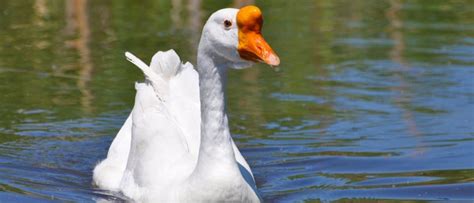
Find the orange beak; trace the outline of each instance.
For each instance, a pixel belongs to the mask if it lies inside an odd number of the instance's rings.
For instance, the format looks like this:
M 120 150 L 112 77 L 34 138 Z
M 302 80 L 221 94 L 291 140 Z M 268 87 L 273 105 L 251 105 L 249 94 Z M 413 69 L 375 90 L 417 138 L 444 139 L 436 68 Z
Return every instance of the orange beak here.
M 259 8 L 255 6 L 246 6 L 241 8 L 237 14 L 238 36 L 239 40 L 238 51 L 241 58 L 252 61 L 257 62 L 263 62 L 268 64 L 272 66 L 278 66 L 280 63 L 280 59 L 264 39 L 261 33 L 261 29 L 263 24 L 263 19 L 262 14 Z

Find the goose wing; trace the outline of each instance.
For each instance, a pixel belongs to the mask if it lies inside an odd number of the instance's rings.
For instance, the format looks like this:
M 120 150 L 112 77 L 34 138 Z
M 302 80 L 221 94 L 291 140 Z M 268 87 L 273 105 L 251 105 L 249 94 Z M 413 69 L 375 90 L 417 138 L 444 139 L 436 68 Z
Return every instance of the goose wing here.
M 122 180 L 126 171 L 137 171 L 137 166 L 140 162 L 153 163 L 161 163 L 157 166 L 140 165 L 142 169 L 149 168 L 155 171 L 160 170 L 161 177 L 170 176 L 166 170 L 168 165 L 178 165 L 175 160 L 186 160 L 181 168 L 185 168 L 189 165 L 194 165 L 197 159 L 197 154 L 199 146 L 200 112 L 198 75 L 190 63 L 182 64 L 176 53 L 172 50 L 165 52 L 159 52 L 154 55 L 150 67 L 128 51 L 125 55 L 128 60 L 142 70 L 146 78 L 145 82 L 134 84 L 137 91 L 134 108 L 112 143 L 106 158 L 95 167 L 93 173 L 93 182 L 100 188 L 117 192 L 120 188 Z M 134 174 L 139 177 L 147 177 L 143 171 L 142 175 Z M 145 157 L 149 153 L 153 154 L 153 157 Z M 180 170 L 172 170 L 176 173 Z M 156 175 L 155 180 L 160 178 Z
M 165 191 L 170 185 L 183 179 L 191 172 L 197 160 L 196 154 L 199 146 L 199 120 L 199 101 L 197 75 L 189 64 L 182 64 L 175 51 L 171 50 L 166 52 L 159 52 L 155 54 L 149 67 L 130 53 L 126 53 L 127 59 L 139 67 L 144 73 L 146 78 L 145 82 L 136 84 L 137 93 L 134 107 L 132 111 L 132 122 L 130 150 L 127 163 L 121 183 L 121 189 L 127 196 L 134 197 L 138 195 L 136 187 L 155 188 L 159 191 Z

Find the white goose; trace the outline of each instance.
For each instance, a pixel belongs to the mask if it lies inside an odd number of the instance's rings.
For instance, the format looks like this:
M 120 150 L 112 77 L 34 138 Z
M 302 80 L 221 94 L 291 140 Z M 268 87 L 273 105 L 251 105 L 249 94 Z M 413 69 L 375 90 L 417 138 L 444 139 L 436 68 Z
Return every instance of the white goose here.
M 240 9 L 223 9 L 214 13 L 205 24 L 198 49 L 197 73 L 190 63 L 182 64 L 177 54 L 172 50 L 155 54 L 149 66 L 130 53 L 126 53 L 127 58 L 144 72 L 146 81 L 135 85 L 137 92 L 133 110 L 111 145 L 106 159 L 99 163 L 94 169 L 93 180 L 98 187 L 109 190 L 118 191 L 135 201 L 144 202 L 202 202 L 215 201 L 260 202 L 253 176 L 249 166 L 232 140 L 228 125 L 228 120 L 225 110 L 225 93 L 226 73 L 229 68 L 241 69 L 249 66 L 254 62 L 264 62 L 272 66 L 279 66 L 280 60 L 261 35 L 262 18 L 261 11 L 256 6 L 247 6 Z

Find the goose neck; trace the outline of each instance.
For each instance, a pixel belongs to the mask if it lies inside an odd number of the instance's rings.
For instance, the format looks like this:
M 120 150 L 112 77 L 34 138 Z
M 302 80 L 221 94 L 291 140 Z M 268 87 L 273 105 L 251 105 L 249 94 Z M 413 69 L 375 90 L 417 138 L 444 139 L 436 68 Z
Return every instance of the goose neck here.
M 228 124 L 228 119 L 226 114 L 225 99 L 225 88 L 227 69 L 225 63 L 219 63 L 218 57 L 213 57 L 208 53 L 198 52 L 198 58 L 197 69 L 199 73 L 199 78 L 201 105 L 201 143 L 199 153 L 198 164 L 196 168 L 198 171 L 201 166 L 205 166 L 207 171 L 211 167 L 215 169 L 222 168 L 226 170 L 238 169 L 235 158 L 232 145 L 232 141 Z

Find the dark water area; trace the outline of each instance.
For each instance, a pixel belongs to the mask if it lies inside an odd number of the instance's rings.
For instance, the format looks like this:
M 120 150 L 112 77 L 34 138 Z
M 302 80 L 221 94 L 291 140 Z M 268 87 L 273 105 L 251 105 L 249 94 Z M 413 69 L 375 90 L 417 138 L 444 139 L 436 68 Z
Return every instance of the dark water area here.
M 254 172 L 259 190 L 266 202 L 341 201 L 371 202 L 375 200 L 394 201 L 474 200 L 474 2 L 467 0 L 420 1 L 389 0 L 345 1 L 336 0 L 300 1 L 215 1 L 203 0 L 103 1 L 1 0 L 0 7 L 0 202 L 53 201 L 69 201 L 90 202 L 100 200 L 121 200 L 122 196 L 94 188 L 91 183 L 92 170 L 96 163 L 105 158 L 109 145 L 132 108 L 134 100 L 134 82 L 143 78 L 142 73 L 124 59 L 123 53 L 127 50 L 148 61 L 157 50 L 175 49 L 183 60 L 195 62 L 196 48 L 203 23 L 214 10 L 253 2 L 263 10 L 265 21 L 263 34 L 283 61 L 278 72 L 261 64 L 249 69 L 229 72 L 228 109 L 233 137 Z

